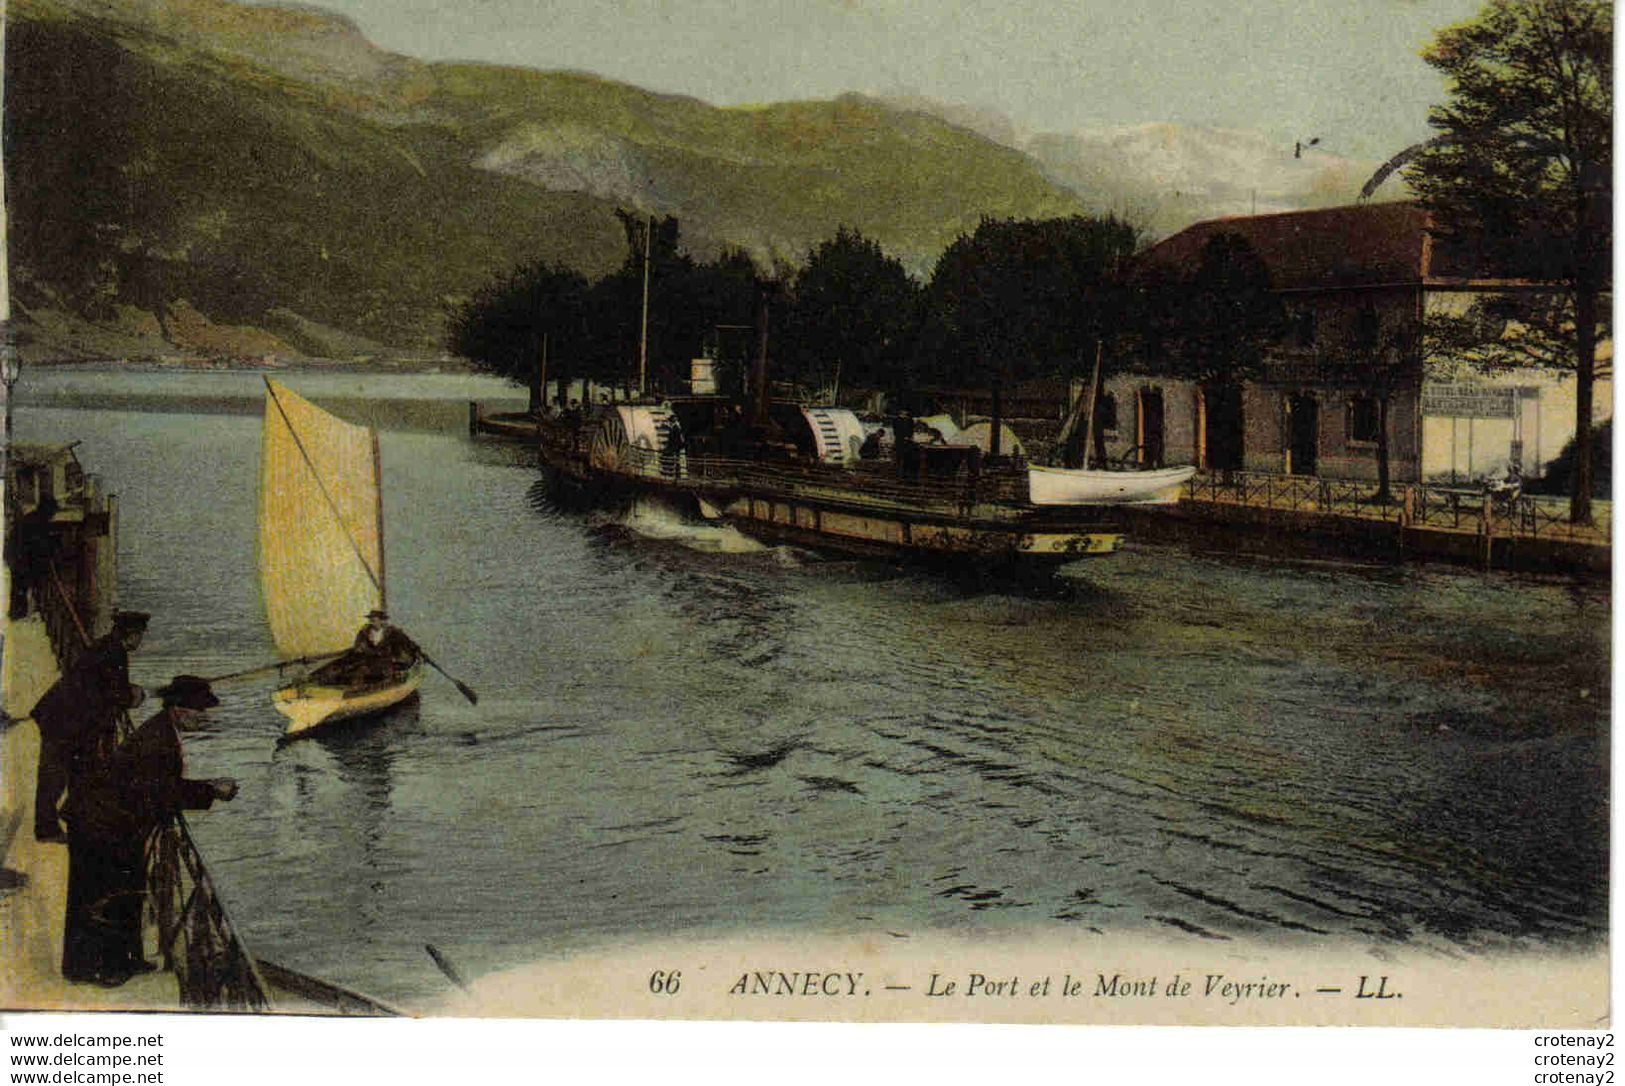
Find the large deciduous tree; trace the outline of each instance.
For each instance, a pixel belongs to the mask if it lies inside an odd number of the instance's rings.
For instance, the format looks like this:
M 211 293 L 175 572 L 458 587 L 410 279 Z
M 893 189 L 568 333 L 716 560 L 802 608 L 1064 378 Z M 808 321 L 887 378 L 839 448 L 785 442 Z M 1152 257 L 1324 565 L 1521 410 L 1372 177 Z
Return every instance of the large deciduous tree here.
M 700 263 L 681 248 L 680 221 L 675 217 L 648 217 L 619 210 L 627 241 L 627 254 L 621 269 L 592 285 L 587 305 L 588 323 L 593 331 L 592 375 L 598 379 L 632 389 L 638 384 L 644 331 L 644 289 L 647 270 L 647 356 L 641 360 L 647 390 L 672 392 L 686 387 L 691 363 L 720 325 L 750 324 L 754 319 L 758 272 L 748 255 L 736 250 L 725 251 L 714 262 Z
M 927 289 L 936 336 L 935 356 L 924 361 L 928 377 L 971 384 L 994 384 L 1063 372 L 1120 322 L 1123 274 L 1140 240 L 1134 227 L 1115 218 L 1073 217 L 1035 221 L 984 220 L 972 235 L 959 237 L 939 258 Z
M 1102 340 L 1113 337 L 1124 322 L 1125 272 L 1141 238 L 1134 227 L 1113 217 L 1072 217 L 1037 221 L 984 220 L 972 235 L 959 237 L 939 258 L 927 289 L 927 315 L 921 333 L 917 371 L 927 381 L 992 388 L 995 422 L 1000 414 L 1002 389 L 1020 380 L 1078 372 L 1081 358 L 1092 357 Z
M 1435 230 L 1448 242 L 1479 254 L 1485 273 L 1546 281 L 1560 286 L 1572 298 L 1572 354 L 1567 362 L 1577 376 L 1576 452 L 1570 514 L 1575 522 L 1591 521 L 1593 410 L 1597 340 L 1604 323 L 1603 298 L 1611 288 L 1612 4 L 1602 0 L 1491 0 L 1474 20 L 1442 31 L 1423 57 L 1448 79 L 1448 100 L 1430 111 L 1429 122 L 1440 134 L 1409 166 L 1406 178 L 1433 215 Z
M 876 241 L 864 237 L 859 231 L 840 227 L 833 238 L 825 240 L 809 253 L 807 262 L 794 279 L 788 348 L 797 378 L 819 383 L 896 392 L 906 384 L 906 369 L 921 311 L 921 289 L 898 260 L 887 255 Z
M 530 391 L 530 410 L 537 411 L 542 404 L 541 365 L 545 350 L 551 378 L 580 375 L 587 335 L 584 319 L 587 282 L 578 272 L 539 261 L 518 268 L 479 289 L 470 299 L 453 310 L 448 320 L 448 345 L 452 352 L 470 360 L 478 367 L 527 387 Z

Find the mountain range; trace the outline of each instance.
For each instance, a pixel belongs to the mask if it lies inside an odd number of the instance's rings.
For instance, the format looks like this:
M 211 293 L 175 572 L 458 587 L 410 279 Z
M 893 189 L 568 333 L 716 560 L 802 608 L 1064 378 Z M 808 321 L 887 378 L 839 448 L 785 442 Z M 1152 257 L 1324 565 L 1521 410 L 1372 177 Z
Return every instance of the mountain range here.
M 349 20 L 313 8 L 239 5 L 225 0 L 11 0 L 6 43 L 6 180 L 15 329 L 25 358 L 207 356 L 233 359 L 431 356 L 440 352 L 446 311 L 496 274 L 537 257 L 601 276 L 626 257 L 617 208 L 679 217 L 685 248 L 702 259 L 738 247 L 764 267 L 792 268 L 841 224 L 861 230 L 923 277 L 945 245 L 986 217 L 1035 218 L 1113 210 L 1160 234 L 1210 215 L 1347 201 L 1365 175 L 1357 165 L 1316 153 L 1293 159 L 1254 136 L 1157 125 L 1097 134 L 1023 135 L 998 118 L 939 103 L 859 96 L 726 109 L 581 73 L 417 60 L 375 48 Z

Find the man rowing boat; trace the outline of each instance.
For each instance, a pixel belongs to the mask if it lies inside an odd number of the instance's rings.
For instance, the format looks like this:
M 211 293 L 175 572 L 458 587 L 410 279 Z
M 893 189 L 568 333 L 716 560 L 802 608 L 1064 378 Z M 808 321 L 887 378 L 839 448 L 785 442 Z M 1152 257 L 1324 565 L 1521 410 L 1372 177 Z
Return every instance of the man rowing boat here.
M 311 677 L 319 682 L 352 685 L 395 681 L 422 659 L 422 652 L 418 645 L 400 629 L 388 623 L 388 614 L 380 609 L 368 613 L 366 623 L 357 634 L 350 650 L 317 670 Z

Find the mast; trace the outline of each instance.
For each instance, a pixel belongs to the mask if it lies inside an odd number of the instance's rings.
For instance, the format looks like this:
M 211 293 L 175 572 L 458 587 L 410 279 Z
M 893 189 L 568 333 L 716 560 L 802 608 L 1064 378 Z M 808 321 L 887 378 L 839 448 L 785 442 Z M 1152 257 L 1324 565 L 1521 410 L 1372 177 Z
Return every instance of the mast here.
M 759 289 L 757 320 L 758 350 L 752 373 L 751 388 L 753 400 L 750 406 L 750 424 L 756 428 L 765 428 L 769 420 L 769 397 L 768 356 L 770 306 L 770 286 L 764 282 Z
M 543 332 L 536 382 L 536 393 L 531 406 L 533 411 L 540 411 L 547 403 L 548 334 Z
M 1094 367 L 1088 393 L 1088 414 L 1082 458 L 1082 466 L 1088 469 L 1093 450 L 1093 443 L 1095 428 L 1095 410 L 1098 402 L 1101 368 L 1102 342 L 1097 338 Z
M 377 556 L 377 585 L 379 600 L 379 610 L 387 611 L 385 564 L 384 522 L 382 493 L 381 460 L 377 431 L 373 429 L 370 434 L 374 483 L 376 526 L 378 543 Z

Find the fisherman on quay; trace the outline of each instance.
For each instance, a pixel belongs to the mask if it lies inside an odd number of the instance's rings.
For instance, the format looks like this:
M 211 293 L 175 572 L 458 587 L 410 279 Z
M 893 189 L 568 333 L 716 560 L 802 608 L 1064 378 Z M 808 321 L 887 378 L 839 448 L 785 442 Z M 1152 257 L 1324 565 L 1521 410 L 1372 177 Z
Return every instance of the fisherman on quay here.
M 149 840 L 180 811 L 208 809 L 216 800 L 229 801 L 238 793 L 235 779 L 191 780 L 184 776 L 184 756 L 178 732 L 196 727 L 209 709 L 219 704 L 206 679 L 181 674 L 157 692 L 163 707 L 120 744 L 98 754 L 84 769 L 69 796 L 64 812 L 69 828 L 69 867 L 62 964 L 62 975 L 70 981 L 117 988 L 131 977 L 157 968 L 144 957 L 142 923 L 149 882 L 146 857 Z
M 70 789 L 88 759 L 117 741 L 117 724 L 122 713 L 141 704 L 145 692 L 129 681 L 129 655 L 138 648 L 151 617 L 145 613 L 122 611 L 115 614 L 111 631 L 83 650 L 64 673 L 37 702 L 31 714 L 38 727 L 40 739 L 35 795 L 34 833 L 37 840 L 51 842 L 66 840 L 59 821 L 58 804 L 65 789 Z

